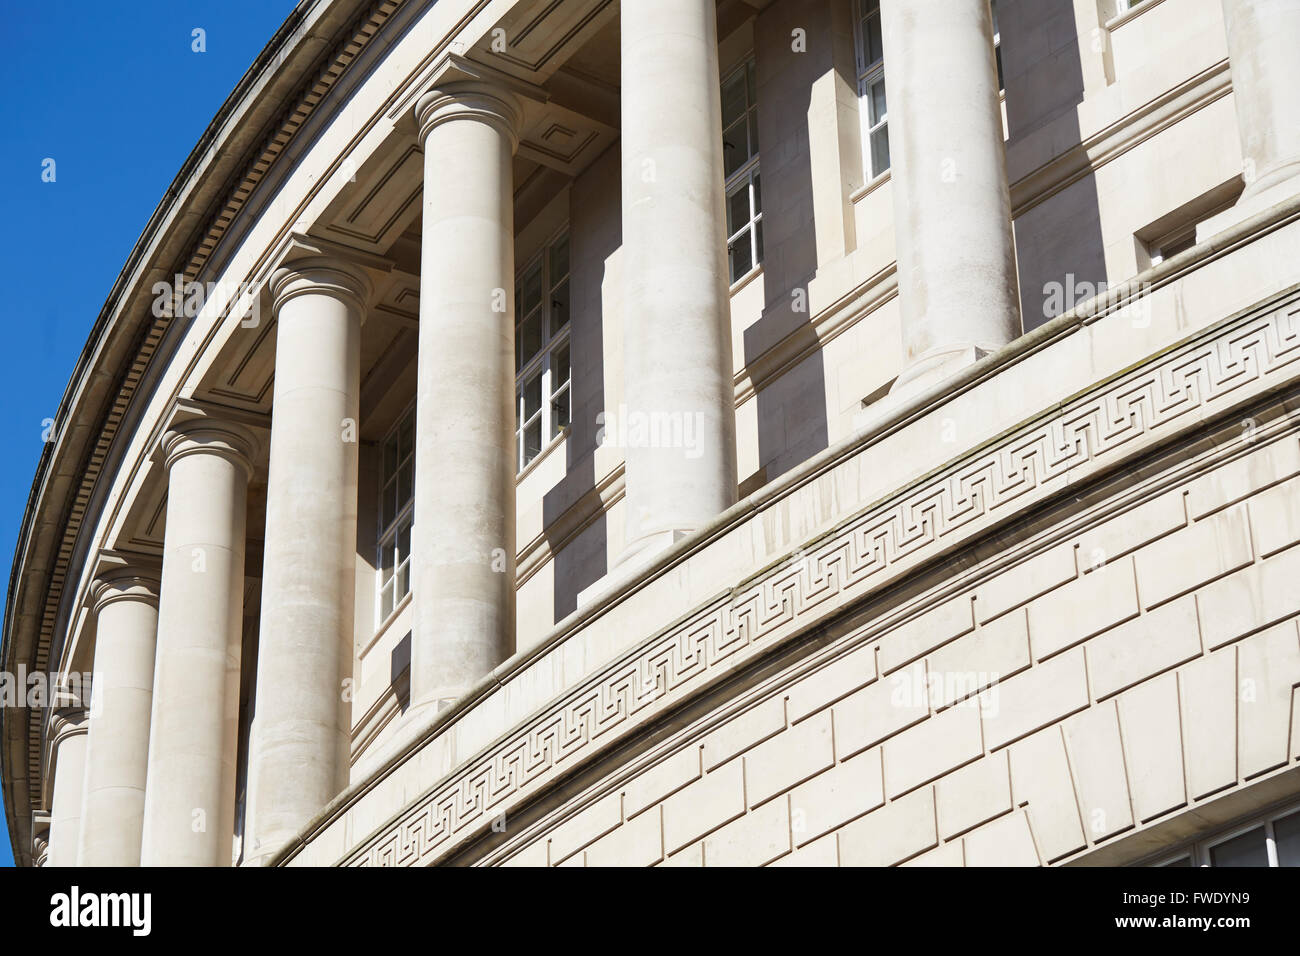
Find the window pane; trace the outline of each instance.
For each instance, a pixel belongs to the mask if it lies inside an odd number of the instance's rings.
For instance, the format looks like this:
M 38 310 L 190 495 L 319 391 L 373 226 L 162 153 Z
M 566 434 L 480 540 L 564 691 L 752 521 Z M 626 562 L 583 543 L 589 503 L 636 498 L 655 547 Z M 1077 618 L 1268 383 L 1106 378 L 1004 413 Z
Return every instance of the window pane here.
M 551 310 L 550 336 L 554 336 L 568 324 L 570 316 L 570 299 L 569 282 L 566 278 L 552 293 Z
M 867 14 L 863 22 L 863 45 L 865 65 L 870 65 L 883 58 L 883 46 L 878 2 L 869 2 L 864 4 Z
M 749 157 L 747 142 L 746 121 L 742 119 L 724 131 L 724 174 L 727 178 L 743 166 Z
M 757 110 L 751 110 L 748 116 L 749 142 L 749 157 L 759 154 L 759 145 L 757 119 Z
M 390 541 L 381 546 L 381 581 L 386 584 L 392 579 L 395 563 L 395 556 L 394 543 Z
M 566 388 L 563 392 L 552 400 L 552 433 L 550 437 L 554 438 L 559 434 L 561 429 L 570 423 L 570 398 L 571 390 Z
M 883 77 L 871 82 L 869 86 L 869 123 L 873 128 L 887 118 L 887 108 L 886 85 Z
M 411 551 L 411 534 L 412 524 L 409 519 L 404 521 L 398 532 L 397 539 L 397 561 L 404 562 L 409 558 Z
M 393 586 L 391 583 L 382 589 L 381 593 L 380 610 L 380 615 L 381 621 L 387 619 L 392 613 L 394 606 L 394 593 Z
M 1268 862 L 1264 828 L 1262 826 L 1211 848 L 1211 859 L 1213 867 L 1268 867 Z
M 734 283 L 748 273 L 751 269 L 753 264 L 752 257 L 753 253 L 751 246 L 752 240 L 749 229 L 745 229 L 728 247 L 730 266 L 730 281 Z
M 1296 813 L 1274 822 L 1274 833 L 1279 866 L 1286 867 L 1300 867 L 1300 813 Z
M 733 72 L 722 84 L 722 124 L 725 129 L 738 120 L 742 118 L 746 110 L 746 75 L 744 70 Z
M 392 478 L 395 473 L 399 457 L 398 437 L 394 435 L 387 440 L 384 447 L 382 480 L 386 481 Z
M 542 347 L 542 316 L 540 311 L 534 313 L 522 323 L 518 331 L 520 359 L 519 364 L 520 368 L 526 365 L 535 357 Z
M 760 181 L 761 177 L 756 171 L 753 180 L 754 211 L 755 217 L 762 212 Z
M 398 571 L 394 595 L 394 606 L 410 593 L 410 561 L 408 560 Z
M 409 459 L 399 472 L 397 487 L 397 500 L 396 504 L 399 511 L 411 502 L 413 495 L 413 483 L 414 461 Z
M 568 274 L 569 270 L 569 239 L 565 235 L 555 242 L 551 251 L 551 267 L 550 280 L 553 284 Z
M 746 70 L 747 80 L 747 100 L 750 107 L 754 106 L 757 102 L 756 89 L 756 63 L 752 60 L 748 62 Z
M 557 390 L 565 385 L 569 380 L 571 372 L 569 345 L 567 343 L 556 350 L 552 366 L 552 384 L 553 390 Z
M 540 371 L 524 385 L 524 420 L 530 419 L 540 409 L 542 400 L 542 382 Z
M 729 236 L 745 226 L 750 220 L 748 183 L 742 183 L 741 187 L 727 197 L 727 232 Z
M 403 420 L 399 428 L 399 453 L 402 459 L 412 454 L 414 450 L 414 441 L 415 419 L 414 414 L 408 414 Z
M 541 438 L 541 422 L 540 418 L 525 429 L 524 440 L 524 464 L 530 463 L 540 452 L 542 443 Z
M 872 133 L 870 139 L 872 169 L 873 175 L 880 175 L 890 168 L 888 126 L 884 126 Z
M 527 315 L 540 305 L 542 292 L 542 279 L 541 266 L 538 264 L 533 266 L 525 276 L 523 283 L 522 306 L 523 315 Z
M 755 264 L 763 262 L 763 225 L 761 220 L 755 224 L 755 239 L 756 251 Z
M 389 528 L 397 513 L 397 481 L 395 479 L 386 485 L 381 497 L 381 530 Z
M 397 548 L 397 560 L 401 562 L 397 575 L 397 582 L 394 598 L 395 602 L 401 600 L 410 590 L 411 525 L 408 520 L 398 533 Z

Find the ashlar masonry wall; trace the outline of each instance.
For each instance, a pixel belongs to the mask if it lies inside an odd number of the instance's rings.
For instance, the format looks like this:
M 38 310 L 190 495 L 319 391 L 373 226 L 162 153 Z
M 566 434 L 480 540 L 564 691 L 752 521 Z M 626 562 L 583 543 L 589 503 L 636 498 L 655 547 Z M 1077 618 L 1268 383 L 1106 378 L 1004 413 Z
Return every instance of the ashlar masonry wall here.
M 1300 408 L 1292 394 L 1278 396 L 1142 460 L 1005 536 L 955 556 L 932 577 L 974 581 L 943 601 L 926 601 L 943 583 L 921 589 L 913 602 L 926 609 L 883 631 L 870 623 L 871 609 L 778 663 L 737 680 L 627 760 L 489 852 L 470 851 L 462 861 L 519 865 L 1020 865 L 1133 862 L 1300 791 Z

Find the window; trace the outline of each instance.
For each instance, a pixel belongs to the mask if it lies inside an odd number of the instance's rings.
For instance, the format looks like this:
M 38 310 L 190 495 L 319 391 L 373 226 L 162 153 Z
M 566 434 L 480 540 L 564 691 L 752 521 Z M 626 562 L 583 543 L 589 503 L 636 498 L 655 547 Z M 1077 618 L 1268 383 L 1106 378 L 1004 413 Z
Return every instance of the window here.
M 734 283 L 748 274 L 762 262 L 762 219 L 756 98 L 755 61 L 751 58 L 723 78 L 721 86 L 727 233 L 730 282 Z
M 378 558 L 379 591 L 378 624 L 382 625 L 410 591 L 410 556 L 413 509 L 415 409 L 412 405 L 401 417 L 383 442 L 380 483 Z
M 1291 806 L 1280 811 L 1250 819 L 1210 838 L 1189 845 L 1154 863 L 1159 867 L 1300 867 L 1300 806 Z
M 869 180 L 882 175 L 890 166 L 887 112 L 880 5 L 879 0 L 856 0 L 857 23 L 856 38 L 859 94 L 863 120 L 863 135 L 866 147 L 866 173 Z
M 522 271 L 516 285 L 516 356 L 517 468 L 522 471 L 570 423 L 571 405 L 569 241 L 567 234 L 561 234 L 550 242 Z
M 1005 90 L 1004 74 L 997 8 L 997 0 L 991 0 L 990 7 L 992 16 L 993 38 L 996 64 L 998 87 L 999 93 Z
M 1151 264 L 1155 265 L 1173 257 L 1191 248 L 1196 245 L 1196 234 L 1194 226 L 1150 244 L 1149 248 Z

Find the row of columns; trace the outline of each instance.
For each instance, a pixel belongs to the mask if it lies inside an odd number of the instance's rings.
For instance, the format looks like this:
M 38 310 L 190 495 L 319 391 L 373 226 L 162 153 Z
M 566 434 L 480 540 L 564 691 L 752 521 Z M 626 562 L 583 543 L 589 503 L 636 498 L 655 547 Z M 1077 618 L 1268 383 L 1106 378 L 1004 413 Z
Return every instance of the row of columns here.
M 226 865 L 232 858 L 247 499 L 257 442 L 240 424 L 203 418 L 176 425 L 162 441 L 169 485 L 162 573 L 118 567 L 96 581 L 95 715 L 60 711 L 51 722 L 56 763 L 47 853 L 52 864 Z M 413 573 L 412 712 L 416 721 L 464 694 L 511 652 L 514 614 L 514 238 L 512 166 L 523 110 L 516 93 L 502 83 L 465 79 L 438 84 L 415 107 L 424 162 Z M 714 0 L 623 0 L 621 15 L 625 386 L 628 411 L 667 416 L 691 429 L 691 448 L 626 448 L 627 554 L 644 559 L 712 520 L 736 500 L 734 389 L 724 229 L 723 163 Z M 263 863 L 347 785 L 357 507 L 360 335 L 372 286 L 364 267 L 337 257 L 311 256 L 288 262 L 271 280 L 277 339 L 254 720 L 250 733 L 245 861 Z M 988 0 L 884 1 L 882 9 L 889 96 L 899 282 L 907 363 L 896 389 L 916 389 L 940 379 L 1020 334 L 1015 262 Z M 1243 144 L 1268 187 L 1300 170 L 1300 84 L 1295 79 L 1300 18 L 1293 0 L 1224 0 Z

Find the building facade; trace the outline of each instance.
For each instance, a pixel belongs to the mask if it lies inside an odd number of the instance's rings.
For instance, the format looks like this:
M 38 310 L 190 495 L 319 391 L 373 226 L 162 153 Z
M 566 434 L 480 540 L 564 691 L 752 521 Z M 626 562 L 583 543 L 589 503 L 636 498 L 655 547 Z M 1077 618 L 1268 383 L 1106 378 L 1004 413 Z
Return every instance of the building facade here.
M 42 457 L 14 560 L 2 654 L 11 698 L 0 712 L 4 794 L 16 862 L 40 865 L 1300 865 L 1300 43 L 1296 0 L 576 0 L 303 0 L 222 108 L 153 216 L 92 331 Z

